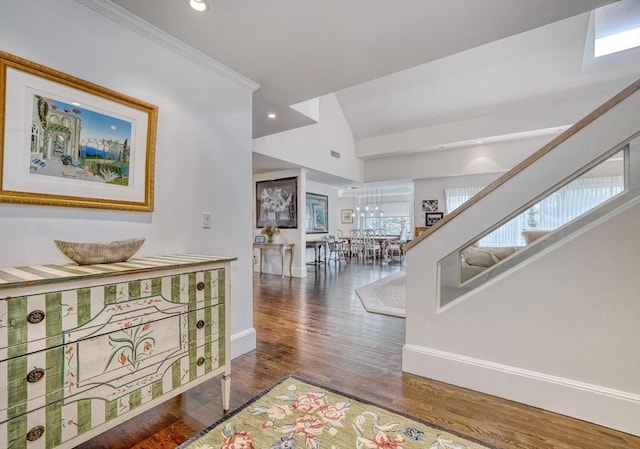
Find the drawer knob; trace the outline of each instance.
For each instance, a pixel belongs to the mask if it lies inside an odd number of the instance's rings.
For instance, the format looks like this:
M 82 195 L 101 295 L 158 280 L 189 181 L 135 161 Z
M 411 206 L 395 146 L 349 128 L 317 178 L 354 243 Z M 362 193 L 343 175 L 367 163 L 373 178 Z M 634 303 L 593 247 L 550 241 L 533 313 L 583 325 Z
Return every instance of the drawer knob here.
M 39 381 L 43 378 L 45 374 L 45 370 L 41 368 L 35 368 L 29 372 L 26 377 L 27 382 L 31 383 L 35 383 Z
M 205 321 L 203 320 L 198 320 L 196 324 L 196 326 L 198 329 L 202 329 L 205 325 Z
M 26 436 L 27 441 L 35 441 L 39 439 L 43 435 L 45 431 L 45 427 L 43 426 L 35 426 L 29 430 Z
M 27 315 L 27 321 L 32 324 L 36 324 L 39 323 L 44 320 L 45 316 L 45 312 L 41 310 L 34 310 Z
M 199 357 L 196 362 L 197 366 L 202 366 L 205 362 L 205 358 L 203 357 Z
M 204 290 L 205 287 L 205 283 L 203 282 L 198 282 L 196 285 L 197 290 Z

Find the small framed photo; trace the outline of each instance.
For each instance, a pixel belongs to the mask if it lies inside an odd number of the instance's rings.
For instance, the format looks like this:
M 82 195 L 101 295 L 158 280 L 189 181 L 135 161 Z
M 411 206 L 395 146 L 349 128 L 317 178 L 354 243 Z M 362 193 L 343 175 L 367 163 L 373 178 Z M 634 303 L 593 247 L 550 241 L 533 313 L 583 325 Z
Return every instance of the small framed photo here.
M 344 224 L 353 224 L 353 209 L 342 209 L 341 212 L 341 223 Z
M 443 212 L 427 212 L 425 215 L 425 225 L 428 227 L 433 225 L 437 222 L 443 218 Z
M 434 212 L 438 211 L 438 201 L 437 199 L 434 199 L 430 200 L 424 200 L 422 201 L 422 205 L 423 211 L 428 212 Z
M 255 236 L 254 241 L 256 243 L 265 243 L 266 241 L 266 236 L 262 235 L 257 235 L 259 236 Z

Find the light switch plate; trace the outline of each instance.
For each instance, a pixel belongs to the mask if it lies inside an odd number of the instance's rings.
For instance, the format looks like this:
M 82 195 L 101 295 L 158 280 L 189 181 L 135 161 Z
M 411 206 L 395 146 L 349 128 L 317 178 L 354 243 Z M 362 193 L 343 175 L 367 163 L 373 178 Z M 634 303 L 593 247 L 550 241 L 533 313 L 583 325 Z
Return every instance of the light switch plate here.
M 207 229 L 211 228 L 211 213 L 209 212 L 203 212 L 202 215 L 202 228 Z

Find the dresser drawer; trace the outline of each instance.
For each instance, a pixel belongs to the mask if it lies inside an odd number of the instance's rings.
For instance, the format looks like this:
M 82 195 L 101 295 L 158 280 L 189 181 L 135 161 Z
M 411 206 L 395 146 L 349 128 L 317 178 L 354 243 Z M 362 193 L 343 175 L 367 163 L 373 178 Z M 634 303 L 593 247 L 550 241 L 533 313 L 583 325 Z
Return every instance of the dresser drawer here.
M 114 320 L 134 319 L 147 313 L 161 301 L 163 310 L 168 311 L 174 306 L 177 310 L 187 303 L 191 309 L 224 302 L 224 270 L 216 269 L 170 276 L 151 278 L 122 283 L 114 283 L 76 289 L 58 290 L 52 292 L 0 300 L 0 360 L 50 348 L 78 338 L 72 335 L 78 329 L 87 329 L 91 327 L 102 327 L 111 315 L 112 327 L 121 325 Z
M 80 394 L 53 402 L 45 407 L 41 407 L 0 423 L 0 448 L 11 448 L 44 449 L 59 445 L 78 436 L 91 429 L 102 426 L 108 428 L 109 421 L 133 411 L 143 405 L 152 406 L 162 401 L 162 396 L 198 378 L 208 374 L 214 375 L 224 368 L 223 338 L 217 342 L 200 345 L 177 357 L 162 364 L 155 374 L 131 383 L 130 388 L 122 387 L 110 397 L 103 396 L 104 391 L 100 385 Z M 33 430 L 31 437 L 41 433 L 41 437 L 33 441 L 26 441 L 29 432 Z
M 163 377 L 166 370 L 178 358 L 197 348 L 202 348 L 190 363 L 195 364 L 197 357 L 203 357 L 205 364 L 210 365 L 213 358 L 219 364 L 221 348 L 224 357 L 224 346 L 219 340 L 224 334 L 224 320 L 225 308 L 223 304 L 204 307 L 189 311 L 189 304 L 183 304 L 179 307 L 172 307 L 169 312 L 155 309 L 145 314 L 113 322 L 107 321 L 103 327 L 95 326 L 77 330 L 68 335 L 80 337 L 64 345 L 0 362 L 0 384 L 8 385 L 8 394 L 0 399 L 0 422 L 9 419 L 64 398 L 82 398 L 89 394 L 110 400 L 120 397 L 132 389 L 147 385 Z
M 229 281 L 230 264 L 235 258 L 181 254 L 134 259 L 121 263 L 82 266 L 58 265 L 0 268 L 0 449 L 69 449 L 215 376 L 222 375 L 222 407 L 228 411 L 230 398 L 229 326 Z

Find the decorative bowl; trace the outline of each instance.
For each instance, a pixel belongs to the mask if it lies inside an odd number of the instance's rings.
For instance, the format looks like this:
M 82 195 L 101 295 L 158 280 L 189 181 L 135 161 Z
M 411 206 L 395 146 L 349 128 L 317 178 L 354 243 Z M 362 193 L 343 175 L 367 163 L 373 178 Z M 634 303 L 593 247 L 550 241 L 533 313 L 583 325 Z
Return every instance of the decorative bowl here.
M 83 243 L 54 240 L 54 242 L 61 252 L 70 259 L 80 265 L 99 264 L 121 262 L 128 260 L 141 246 L 145 240 L 144 238 L 134 238 L 130 239 L 100 243 Z

